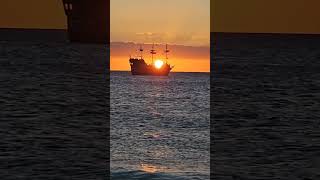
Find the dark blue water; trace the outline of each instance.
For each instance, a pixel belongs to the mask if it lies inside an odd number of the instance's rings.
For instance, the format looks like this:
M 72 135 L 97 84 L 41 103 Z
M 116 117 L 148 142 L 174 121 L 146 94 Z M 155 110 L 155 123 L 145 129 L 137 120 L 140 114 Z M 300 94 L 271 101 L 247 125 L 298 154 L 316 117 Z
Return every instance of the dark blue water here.
M 108 57 L 106 47 L 102 45 L 88 45 L 61 43 L 37 42 L 14 42 L 0 41 L 0 48 L 0 156 L 0 173 L 1 179 L 106 179 L 107 175 L 108 125 L 108 104 L 106 100 L 108 96 L 108 82 L 106 76 Z
M 128 72 L 111 72 L 110 90 L 111 114 L 111 179 L 201 179 L 205 180 L 209 179 L 210 169 L 210 156 L 209 152 L 210 136 L 210 94 L 210 78 L 209 73 L 170 73 L 169 77 L 149 76 L 133 76 Z
M 320 179 L 320 89 L 320 36 L 296 35 L 273 35 L 219 34 L 214 37 L 213 50 L 214 55 L 212 60 L 214 69 L 211 77 L 212 137 L 212 161 L 213 179 L 288 179 L 292 180 L 311 179 Z

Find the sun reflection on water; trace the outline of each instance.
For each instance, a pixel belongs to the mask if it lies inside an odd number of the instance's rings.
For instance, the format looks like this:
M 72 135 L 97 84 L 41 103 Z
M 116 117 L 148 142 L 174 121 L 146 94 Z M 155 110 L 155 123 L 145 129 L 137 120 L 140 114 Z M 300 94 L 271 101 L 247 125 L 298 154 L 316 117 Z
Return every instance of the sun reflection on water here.
M 149 164 L 143 163 L 139 165 L 142 167 L 140 169 L 145 172 L 150 173 L 165 172 L 169 172 L 169 168 L 164 166 L 156 165 Z
M 141 164 L 141 170 L 145 172 L 152 173 L 154 173 L 158 171 L 157 167 L 153 165 L 145 164 Z

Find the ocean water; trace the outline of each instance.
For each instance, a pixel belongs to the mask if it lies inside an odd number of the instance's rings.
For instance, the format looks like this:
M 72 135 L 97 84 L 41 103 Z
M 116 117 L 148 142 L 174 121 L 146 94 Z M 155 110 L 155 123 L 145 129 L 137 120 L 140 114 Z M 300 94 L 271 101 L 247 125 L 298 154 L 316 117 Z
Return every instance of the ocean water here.
M 211 90 L 211 166 L 213 179 L 278 179 L 282 180 L 320 179 L 320 127 L 319 123 L 320 95 L 320 61 L 320 36 L 272 35 L 225 35 L 214 38 L 211 80 L 211 88 L 209 88 L 209 76 L 204 74 L 174 74 L 168 78 L 132 77 L 122 72 L 111 73 L 111 159 L 112 179 L 209 179 L 209 108 L 207 91 Z M 0 161 L 0 169 L 1 179 L 108 179 L 108 131 L 109 103 L 104 100 L 109 98 L 108 55 L 105 46 L 63 43 L 33 42 L 18 42 L 0 41 Z M 117 98 L 113 98 L 113 94 L 118 94 Z M 128 82 L 124 86 L 121 82 Z
M 107 63 L 108 57 L 107 48 L 103 45 L 78 44 L 47 42 L 11 41 L 0 41 L 0 135 L 1 139 L 0 148 L 0 179 L 107 179 L 108 165 L 107 159 L 108 143 L 108 104 L 106 100 L 109 94 L 108 89 Z
M 214 57 L 212 60 L 211 89 L 212 144 L 211 144 L 213 179 L 274 179 L 285 180 L 320 179 L 320 77 L 320 36 L 314 35 L 276 35 L 258 34 L 254 35 L 244 34 L 212 34 L 213 40 L 212 44 Z
M 170 179 L 179 179 L 184 180 L 191 179 L 208 180 L 210 172 L 210 79 L 209 73 L 170 73 L 168 77 L 152 76 L 133 76 L 128 72 L 111 72 L 110 87 L 110 98 L 111 120 L 110 124 L 111 162 L 111 179 L 117 179 L 121 180 L 130 179 L 157 179 L 161 180 Z

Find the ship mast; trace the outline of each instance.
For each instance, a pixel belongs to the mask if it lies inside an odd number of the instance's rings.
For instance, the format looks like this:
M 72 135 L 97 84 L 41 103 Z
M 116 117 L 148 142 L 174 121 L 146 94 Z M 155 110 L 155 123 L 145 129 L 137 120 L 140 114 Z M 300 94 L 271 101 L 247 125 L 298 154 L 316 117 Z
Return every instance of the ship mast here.
M 140 58 L 143 59 L 143 49 L 141 43 L 140 45 L 140 49 L 139 47 L 140 54 Z
M 169 52 L 168 47 L 166 43 L 166 48 L 165 52 L 166 58 L 166 62 L 167 64 L 168 56 L 167 55 L 170 51 Z
M 153 55 L 157 53 L 156 52 L 154 49 L 154 44 L 153 42 L 152 49 L 151 48 L 150 52 L 152 55 L 152 65 L 153 63 Z

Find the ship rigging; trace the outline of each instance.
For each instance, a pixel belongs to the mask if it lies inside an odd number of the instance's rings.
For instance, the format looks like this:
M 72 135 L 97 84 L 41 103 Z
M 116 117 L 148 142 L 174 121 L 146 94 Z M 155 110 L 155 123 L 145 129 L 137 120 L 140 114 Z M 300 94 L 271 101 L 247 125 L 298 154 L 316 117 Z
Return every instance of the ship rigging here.
M 151 64 L 147 64 L 143 58 L 143 53 L 144 49 L 143 49 L 141 44 L 139 49 L 140 53 L 140 57 L 138 58 L 134 58 L 130 57 L 129 61 L 132 75 L 149 75 L 164 76 L 168 76 L 169 73 L 172 69 L 174 67 L 169 64 L 168 63 L 168 53 L 170 52 L 168 48 L 168 46 L 166 43 L 165 56 L 166 60 L 165 63 L 161 60 L 156 60 L 154 63 L 154 55 L 158 53 L 156 51 L 154 48 L 154 42 L 152 45 L 152 49 L 150 50 L 151 58 Z

